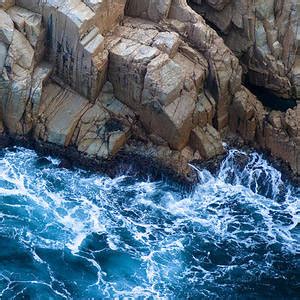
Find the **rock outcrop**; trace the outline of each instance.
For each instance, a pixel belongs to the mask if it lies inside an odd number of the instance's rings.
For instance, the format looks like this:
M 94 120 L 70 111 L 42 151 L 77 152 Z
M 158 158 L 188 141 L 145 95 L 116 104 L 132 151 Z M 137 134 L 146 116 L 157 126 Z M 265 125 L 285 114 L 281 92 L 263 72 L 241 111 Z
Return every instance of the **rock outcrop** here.
M 300 174 L 300 121 L 300 105 L 298 105 L 293 109 L 289 109 L 285 112 L 266 110 L 261 103 L 246 89 L 242 89 L 236 96 L 232 103 L 230 116 L 231 124 L 231 128 L 233 132 L 237 132 L 248 144 L 267 150 L 274 156 L 283 160 L 289 164 L 295 174 Z
M 290 0 L 286 1 L 276 0 L 267 1 L 259 0 L 254 2 L 249 0 L 243 1 L 236 0 L 232 1 L 224 0 L 217 1 L 205 0 L 190 0 L 190 6 L 206 18 L 212 24 L 213 24 L 224 40 L 226 44 L 235 54 L 239 58 L 245 73 L 252 84 L 265 87 L 282 97 L 289 98 L 295 95 L 295 90 L 299 88 L 294 77 L 293 68 L 295 64 L 297 47 L 297 34 L 298 20 L 296 6 L 296 1 Z
M 300 174 L 299 159 L 299 136 L 298 123 L 294 120 L 300 117 L 298 108 L 281 113 L 268 111 L 242 84 L 242 71 L 246 71 L 253 84 L 262 85 L 283 96 L 289 96 L 295 77 L 291 71 L 294 67 L 296 44 L 293 5 L 277 5 L 273 16 L 271 10 L 272 4 L 259 7 L 253 17 L 250 3 L 237 16 L 236 7 L 238 1 L 192 1 L 196 7 L 207 18 L 208 5 L 212 12 L 211 21 L 222 27 L 221 32 L 229 36 L 234 35 L 236 25 L 242 38 L 249 31 L 255 35 L 239 53 L 237 36 L 234 46 L 224 40 L 183 0 L 70 0 L 66 1 L 56 0 L 41 1 L 37 0 L 2 0 L 0 4 L 0 105 L 1 121 L 0 132 L 16 138 L 26 137 L 43 144 L 75 149 L 83 157 L 96 162 L 113 159 L 119 152 L 135 154 L 152 159 L 186 177 L 190 172 L 189 161 L 209 159 L 223 153 L 222 139 L 230 131 L 243 137 L 247 142 L 264 148 L 288 162 L 296 173 Z M 224 25 L 225 17 L 230 19 L 229 25 Z M 250 15 L 257 24 L 253 28 Z M 221 15 L 230 8 L 230 15 Z M 262 73 L 268 76 L 262 81 Z M 283 43 L 289 48 L 283 49 Z

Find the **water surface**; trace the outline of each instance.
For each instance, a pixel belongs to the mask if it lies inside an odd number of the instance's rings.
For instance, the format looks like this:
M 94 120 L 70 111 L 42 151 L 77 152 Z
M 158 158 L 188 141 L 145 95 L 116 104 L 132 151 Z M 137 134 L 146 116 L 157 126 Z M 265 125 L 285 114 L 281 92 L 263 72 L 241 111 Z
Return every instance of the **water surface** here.
M 248 154 L 232 149 L 217 174 L 213 175 L 206 170 L 198 171 L 199 183 L 189 192 L 174 183 L 165 181 L 146 181 L 122 174 L 116 179 L 82 170 L 68 170 L 59 168 L 59 159 L 40 157 L 33 151 L 22 148 L 5 149 L 0 152 L 0 299 L 97 299 L 133 297 L 143 299 L 286 299 L 299 299 L 300 289 L 300 189 L 282 180 L 281 174 L 257 153 Z

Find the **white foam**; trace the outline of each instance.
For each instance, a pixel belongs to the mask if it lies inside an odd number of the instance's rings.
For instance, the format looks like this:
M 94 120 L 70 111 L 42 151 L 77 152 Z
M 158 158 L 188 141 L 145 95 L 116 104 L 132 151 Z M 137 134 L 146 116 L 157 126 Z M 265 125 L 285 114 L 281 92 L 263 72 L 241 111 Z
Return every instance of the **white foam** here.
M 89 288 L 99 288 L 107 296 L 116 295 L 122 297 L 154 296 L 162 299 L 167 295 L 172 295 L 171 286 L 174 290 L 180 281 L 190 282 L 191 285 L 206 281 L 213 285 L 216 278 L 228 275 L 240 266 L 232 262 L 242 258 L 242 253 L 236 253 L 231 257 L 232 265 L 226 265 L 226 261 L 215 266 L 215 271 L 206 270 L 205 265 L 209 264 L 213 251 L 204 251 L 201 246 L 210 245 L 209 249 L 219 249 L 221 243 L 232 243 L 247 253 L 258 247 L 266 244 L 270 248 L 278 243 L 289 254 L 299 253 L 299 232 L 295 231 L 300 221 L 300 206 L 299 191 L 287 186 L 283 181 L 280 173 L 258 154 L 231 150 L 222 164 L 218 174 L 214 175 L 208 171 L 192 166 L 199 174 L 199 183 L 190 195 L 174 192 L 164 182 L 140 182 L 128 176 L 121 176 L 114 179 L 80 170 L 73 171 L 56 168 L 58 161 L 53 160 L 53 165 L 41 170 L 34 165 L 36 154 L 29 150 L 19 149 L 12 153 L 8 151 L 4 157 L 0 159 L 0 180 L 5 185 L 0 187 L 0 209 L 11 209 L 14 212 L 0 212 L 0 218 L 10 227 L 9 219 L 19 221 L 14 229 L 14 238 L 19 239 L 27 247 L 38 247 L 48 249 L 68 249 L 74 256 L 87 261 L 97 271 L 97 281 L 89 283 Z M 86 239 L 95 233 L 102 234 L 107 253 L 125 253 L 142 266 L 132 267 L 137 274 L 143 270 L 147 275 L 138 275 L 140 282 L 130 281 L 130 275 L 123 283 L 106 281 L 107 276 L 93 255 L 104 249 L 83 253 L 82 247 Z M 248 269 L 261 267 L 267 271 L 272 269 L 272 261 L 263 262 L 256 267 L 249 261 Z M 275 218 L 276 213 L 290 215 L 290 223 L 286 224 Z M 33 250 L 32 255 L 36 263 L 45 263 Z M 70 299 L 70 291 L 65 287 L 63 292 L 55 291 Z M 203 251 L 203 257 L 197 257 L 192 251 Z M 271 250 L 266 250 L 265 257 L 272 260 Z M 201 293 L 208 295 L 214 294 L 203 287 Z M 10 202 L 10 197 L 21 199 L 18 203 Z M 190 256 L 194 264 L 184 260 L 185 255 Z M 240 163 L 235 160 L 240 156 L 247 162 Z M 193 243 L 199 243 L 199 249 L 194 249 Z M 0 232 L 7 229 L 0 227 Z M 281 201 L 276 200 L 284 195 Z

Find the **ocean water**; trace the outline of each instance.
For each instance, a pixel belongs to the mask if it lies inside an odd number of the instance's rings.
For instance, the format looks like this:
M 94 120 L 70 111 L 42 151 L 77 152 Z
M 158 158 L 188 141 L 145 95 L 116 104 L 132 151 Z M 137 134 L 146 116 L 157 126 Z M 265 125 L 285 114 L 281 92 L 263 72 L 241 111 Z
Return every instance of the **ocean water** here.
M 170 181 L 159 181 L 143 180 L 123 174 L 114 179 L 103 175 L 77 169 L 69 170 L 58 168 L 59 160 L 49 157 L 39 157 L 34 151 L 17 147 L 0 151 L 0 299 L 300 299 L 300 189 L 283 180 L 280 172 L 274 168 L 259 154 L 231 150 L 215 175 L 206 170 L 197 170 L 200 182 L 190 191 Z

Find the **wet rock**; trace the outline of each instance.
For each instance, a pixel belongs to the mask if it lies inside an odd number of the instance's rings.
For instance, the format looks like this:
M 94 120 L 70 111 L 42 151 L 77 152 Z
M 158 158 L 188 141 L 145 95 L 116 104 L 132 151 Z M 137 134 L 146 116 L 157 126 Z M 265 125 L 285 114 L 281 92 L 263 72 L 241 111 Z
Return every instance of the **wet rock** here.
M 73 168 L 71 167 L 73 166 L 71 161 L 65 158 L 62 158 L 58 166 L 58 167 L 62 169 L 62 168 L 67 169 Z
M 245 89 L 237 94 L 232 104 L 230 117 L 231 123 L 231 128 L 233 132 L 237 132 L 246 142 L 259 147 L 270 152 L 273 157 L 281 159 L 291 167 L 294 173 L 300 175 L 299 154 L 300 129 L 299 131 L 300 110 L 299 105 L 295 109 L 290 109 L 286 112 L 274 111 L 267 111 L 259 101 L 247 90 Z

